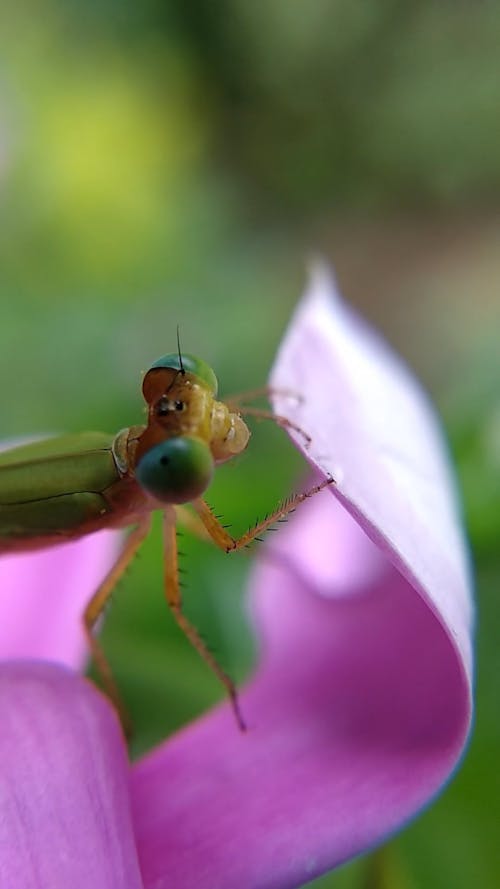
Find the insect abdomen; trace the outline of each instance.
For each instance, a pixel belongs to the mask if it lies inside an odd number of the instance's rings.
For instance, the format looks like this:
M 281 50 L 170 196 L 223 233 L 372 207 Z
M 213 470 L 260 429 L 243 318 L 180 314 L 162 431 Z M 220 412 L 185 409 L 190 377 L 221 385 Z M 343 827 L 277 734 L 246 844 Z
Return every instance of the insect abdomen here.
M 22 446 L 0 454 L 0 552 L 7 552 L 22 548 L 22 542 L 26 540 L 26 548 L 43 546 L 42 538 L 70 538 L 86 532 L 90 526 L 103 521 L 110 508 L 103 493 L 120 478 L 111 449 L 112 437 L 99 433 L 90 433 L 83 436 L 67 436 Z
M 6 552 L 17 549 L 16 544 L 24 540 L 33 544 L 33 538 L 43 538 L 60 535 L 61 540 L 79 535 L 74 532 L 103 517 L 108 511 L 106 500 L 100 494 L 91 492 L 80 492 L 61 495 L 47 499 L 7 505 L 0 504 L 0 552 Z

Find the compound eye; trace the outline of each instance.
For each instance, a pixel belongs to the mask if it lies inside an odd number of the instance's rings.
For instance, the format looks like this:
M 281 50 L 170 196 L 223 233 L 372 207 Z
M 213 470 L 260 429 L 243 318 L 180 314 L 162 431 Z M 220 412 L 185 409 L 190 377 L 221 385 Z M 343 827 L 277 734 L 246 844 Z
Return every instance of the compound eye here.
M 135 471 L 136 478 L 140 485 L 157 500 L 166 503 L 185 503 L 197 498 L 205 491 L 211 480 L 214 469 L 214 461 L 209 447 L 200 439 L 187 436 L 174 436 L 155 445 L 141 457 Z

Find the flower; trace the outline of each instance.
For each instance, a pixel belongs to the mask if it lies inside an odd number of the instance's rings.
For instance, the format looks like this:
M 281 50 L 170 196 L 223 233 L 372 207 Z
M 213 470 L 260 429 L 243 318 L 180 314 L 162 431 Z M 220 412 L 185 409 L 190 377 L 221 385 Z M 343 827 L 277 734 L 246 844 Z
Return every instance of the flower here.
M 412 376 L 379 338 L 339 298 L 327 272 L 318 266 L 277 356 L 271 379 L 276 409 L 313 437 L 309 449 L 295 432 L 291 432 L 317 474 L 331 473 L 337 483 L 304 503 L 283 531 L 264 547 L 251 581 L 250 606 L 262 644 L 259 668 L 242 694 L 242 706 L 251 730 L 244 736 L 235 729 L 230 709 L 224 704 L 171 738 L 133 766 L 129 777 L 116 723 L 102 697 L 77 676 L 45 664 L 7 663 L 0 672 L 4 722 L 0 752 L 5 798 L 2 847 L 13 852 L 0 860 L 0 883 L 33 886 L 83 886 L 82 865 L 93 868 L 93 886 L 227 889 L 236 885 L 260 889 L 295 887 L 389 837 L 437 793 L 458 763 L 471 723 L 471 622 L 470 579 L 448 460 L 431 408 Z M 301 400 L 284 395 L 284 389 L 302 394 Z

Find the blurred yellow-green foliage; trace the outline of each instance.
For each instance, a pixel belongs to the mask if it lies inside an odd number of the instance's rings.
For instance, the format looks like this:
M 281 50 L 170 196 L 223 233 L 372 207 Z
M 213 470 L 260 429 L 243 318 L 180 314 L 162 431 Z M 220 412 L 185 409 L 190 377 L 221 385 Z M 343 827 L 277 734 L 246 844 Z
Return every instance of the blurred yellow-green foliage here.
M 175 344 L 175 325 L 180 324 L 183 346 L 214 364 L 225 393 L 262 384 L 301 286 L 309 253 L 320 250 L 335 262 L 343 292 L 382 329 L 421 375 L 442 409 L 458 465 L 477 570 L 480 612 L 477 726 L 464 766 L 444 796 L 373 864 L 362 860 L 314 884 L 335 887 L 495 889 L 500 883 L 498 828 L 500 714 L 497 689 L 500 666 L 500 359 L 500 219 L 500 6 L 493 2 L 404 0 L 267 0 L 266 4 L 237 0 L 147 0 L 140 4 L 119 0 L 23 0 L 0 10 L 0 358 L 2 373 L 2 437 L 87 428 L 117 429 L 141 420 L 140 371 Z M 220 690 L 170 622 L 162 599 L 160 540 L 155 532 L 118 592 L 104 640 L 136 725 L 136 753 L 217 700 Z M 248 671 L 253 651 L 240 602 L 250 559 L 230 560 L 185 537 L 188 610 L 225 665 L 240 680 Z M 249 452 L 234 466 L 221 469 L 210 498 L 241 529 L 299 481 L 303 467 L 282 433 L 259 425 Z

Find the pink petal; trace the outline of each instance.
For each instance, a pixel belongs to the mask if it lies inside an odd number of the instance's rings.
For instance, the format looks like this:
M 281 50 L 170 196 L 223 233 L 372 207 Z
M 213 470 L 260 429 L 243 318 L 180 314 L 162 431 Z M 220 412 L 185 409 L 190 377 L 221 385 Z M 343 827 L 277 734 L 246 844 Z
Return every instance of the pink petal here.
M 111 566 L 117 553 L 120 536 L 117 532 L 104 531 L 73 542 L 43 550 L 15 555 L 2 556 L 0 560 L 0 659 L 17 658 L 34 658 L 52 660 L 73 667 L 81 667 L 87 648 L 82 629 L 82 615 L 89 598 Z
M 390 351 L 338 300 L 324 271 L 318 271 L 281 348 L 272 383 L 304 394 L 304 402 L 282 400 L 276 406 L 314 437 L 308 458 L 338 479 L 338 489 L 323 492 L 303 506 L 265 553 L 252 582 L 252 602 L 264 644 L 259 672 L 242 697 L 242 709 L 251 727 L 247 735 L 238 734 L 228 708 L 223 706 L 136 765 L 132 780 L 137 841 L 146 885 L 158 889 L 199 885 L 224 889 L 242 884 L 249 889 L 296 886 L 375 844 L 397 829 L 436 793 L 456 764 L 466 740 L 471 714 L 470 596 L 467 566 L 447 463 L 435 421 L 417 384 Z
M 142 886 L 131 825 L 126 752 L 117 720 L 107 702 L 89 683 L 62 669 L 44 664 L 12 663 L 0 666 L 0 701 L 2 716 L 0 743 L 2 816 L 0 820 L 0 886 L 28 889 L 88 889 L 138 889 Z
M 440 618 L 470 679 L 472 667 L 471 631 L 472 615 L 469 566 L 459 518 L 455 485 L 450 472 L 449 457 L 429 401 L 405 365 L 374 332 L 342 302 L 326 269 L 318 265 L 314 270 L 309 290 L 299 307 L 280 349 L 270 384 L 300 392 L 305 397 L 299 404 L 276 398 L 276 409 L 313 434 L 313 443 L 305 454 L 313 465 L 337 479 L 334 493 Z M 293 433 L 297 445 L 303 449 L 302 439 Z

